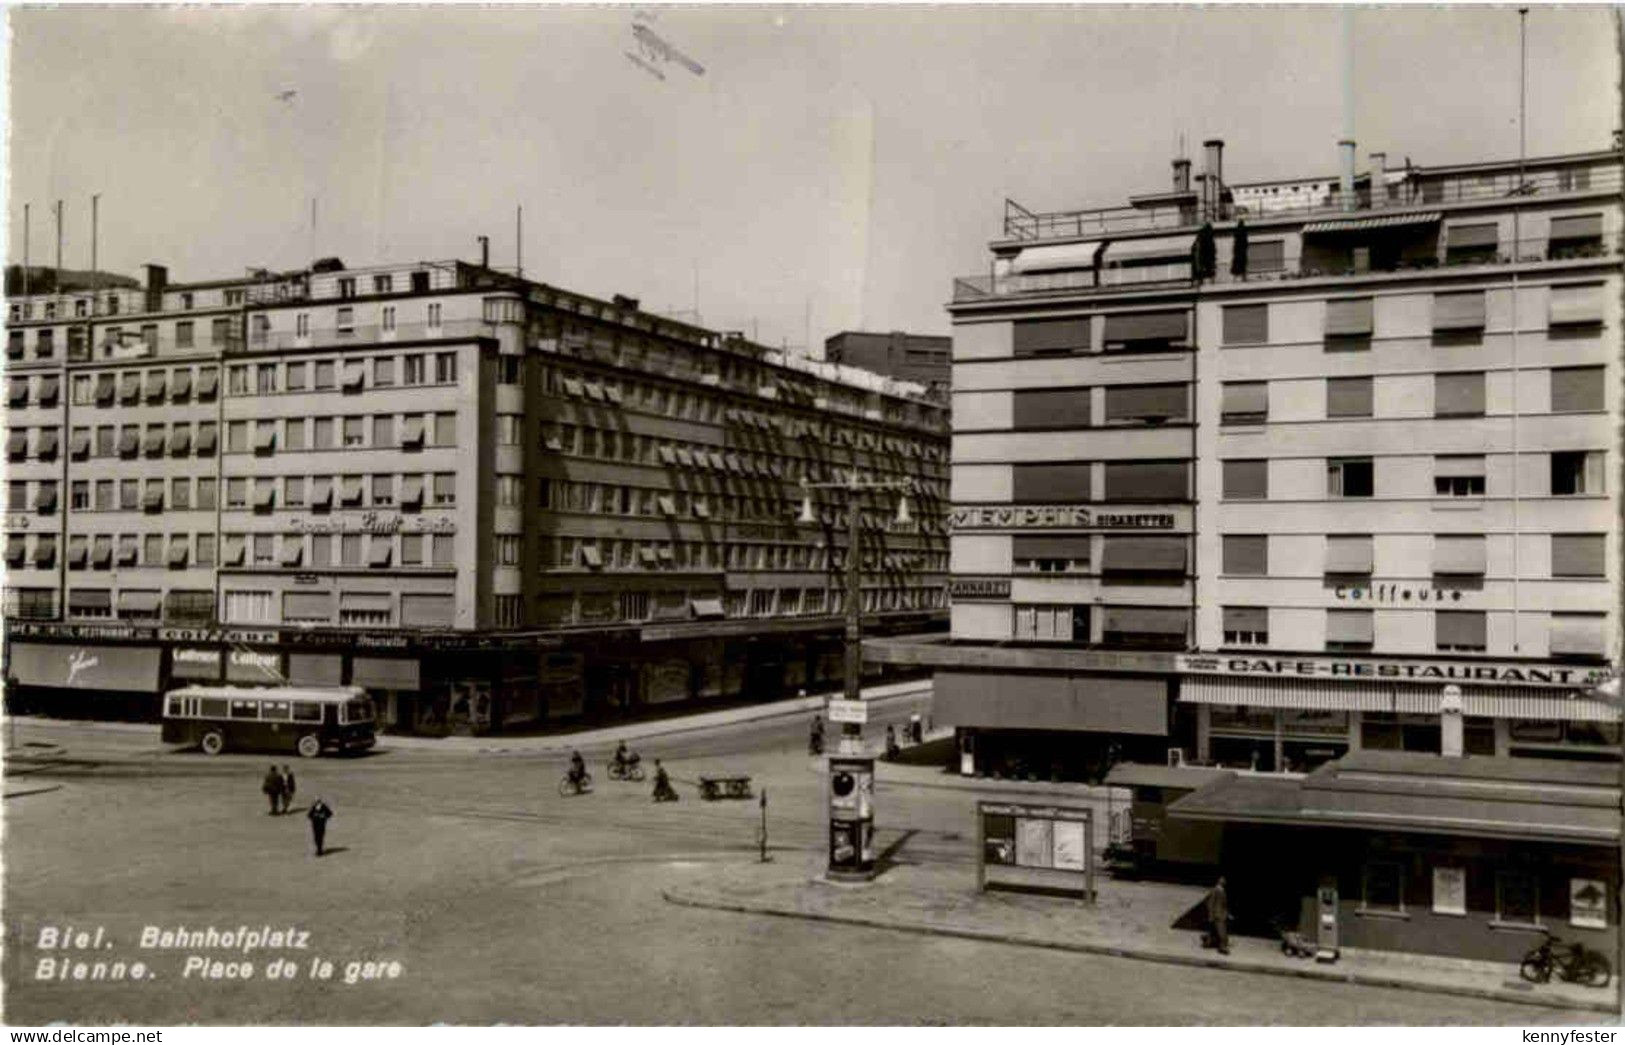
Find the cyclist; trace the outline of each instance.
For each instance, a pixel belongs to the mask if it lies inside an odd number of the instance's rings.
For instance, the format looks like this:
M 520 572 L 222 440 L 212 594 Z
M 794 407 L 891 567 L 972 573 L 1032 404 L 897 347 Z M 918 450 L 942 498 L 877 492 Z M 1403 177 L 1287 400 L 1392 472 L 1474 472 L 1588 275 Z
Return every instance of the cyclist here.
M 569 778 L 572 783 L 579 785 L 585 779 L 586 769 L 584 760 L 578 749 L 571 754 L 569 773 Z

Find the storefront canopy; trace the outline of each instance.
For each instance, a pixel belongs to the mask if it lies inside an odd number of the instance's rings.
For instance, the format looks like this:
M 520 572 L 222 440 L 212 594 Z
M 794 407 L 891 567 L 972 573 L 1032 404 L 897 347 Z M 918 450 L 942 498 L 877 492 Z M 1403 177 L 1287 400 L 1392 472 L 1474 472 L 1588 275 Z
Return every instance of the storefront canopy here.
M 152 693 L 158 691 L 160 651 L 156 648 L 15 642 L 10 645 L 9 670 L 20 684 L 51 687 Z
M 933 717 L 940 723 L 979 728 L 1028 729 L 1115 732 L 1161 736 L 1168 734 L 1168 687 L 1165 679 L 1073 674 L 938 672 L 935 679 Z

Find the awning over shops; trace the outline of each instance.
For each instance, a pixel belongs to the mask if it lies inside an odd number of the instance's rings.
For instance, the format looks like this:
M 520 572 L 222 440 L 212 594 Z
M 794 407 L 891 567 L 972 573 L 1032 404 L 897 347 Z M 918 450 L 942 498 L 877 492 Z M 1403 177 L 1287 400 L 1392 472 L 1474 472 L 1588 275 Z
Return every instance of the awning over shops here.
M 979 728 L 1036 729 L 1111 732 L 1164 736 L 1168 730 L 1168 687 L 1165 679 L 1094 675 L 939 671 L 934 678 L 933 718 L 940 723 Z
M 1180 703 L 1326 711 L 1337 710 L 1394 711 L 1394 696 L 1392 687 L 1376 685 L 1368 686 L 1326 681 L 1307 680 L 1286 682 L 1264 679 L 1186 677 L 1180 682 Z
M 341 684 L 342 666 L 342 657 L 336 654 L 289 653 L 287 660 L 287 674 L 289 683 L 293 685 L 311 685 L 336 686 Z
M 9 659 L 10 673 L 23 685 L 95 690 L 148 692 L 158 692 L 160 649 L 153 647 L 129 647 L 15 642 L 10 645 Z
M 1444 685 L 1410 685 L 1360 681 L 1288 680 L 1186 676 L 1180 683 L 1180 703 L 1295 710 L 1390 712 L 1438 715 Z M 1462 686 L 1463 714 L 1474 717 L 1601 722 L 1619 721 L 1621 712 L 1602 702 L 1554 690 L 1531 687 L 1498 687 Z
M 352 685 L 373 689 L 415 691 L 420 688 L 419 662 L 415 659 L 366 657 L 356 656 L 352 664 Z

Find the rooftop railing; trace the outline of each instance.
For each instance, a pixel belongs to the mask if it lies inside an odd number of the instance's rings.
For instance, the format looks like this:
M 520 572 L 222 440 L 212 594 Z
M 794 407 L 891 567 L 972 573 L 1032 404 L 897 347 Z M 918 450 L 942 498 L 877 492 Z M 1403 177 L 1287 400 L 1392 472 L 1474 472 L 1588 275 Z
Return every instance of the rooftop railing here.
M 1382 212 L 1399 209 L 1580 192 L 1619 191 L 1624 177 L 1615 165 L 1529 173 L 1520 179 L 1516 172 L 1489 175 L 1429 176 L 1424 171 L 1405 176 L 1403 172 L 1387 172 L 1393 183 L 1379 185 L 1379 197 L 1374 204 L 1370 188 L 1362 188 L 1349 195 L 1332 189 L 1316 193 L 1253 194 L 1247 186 L 1229 187 L 1236 198 L 1215 215 L 1204 216 L 1199 206 L 1121 207 L 1037 213 L 1006 199 L 1003 226 L 1005 240 L 1035 241 L 1066 238 L 1084 238 L 1194 227 L 1204 220 L 1271 219 L 1360 212 Z
M 1625 252 L 1625 234 L 1611 233 L 1589 239 L 1552 242 L 1546 237 L 1496 245 L 1489 248 L 1451 249 L 1442 243 L 1438 255 L 1387 262 L 1374 262 L 1363 267 L 1327 264 L 1306 259 L 1295 264 L 1234 274 L 1221 264 L 1221 270 L 1205 282 L 1219 285 L 1321 278 L 1342 278 L 1381 273 L 1450 269 L 1618 257 Z M 1050 272 L 955 277 L 952 301 L 957 304 L 1004 297 L 1119 293 L 1129 289 L 1194 288 L 1188 263 L 1100 269 L 1084 269 Z

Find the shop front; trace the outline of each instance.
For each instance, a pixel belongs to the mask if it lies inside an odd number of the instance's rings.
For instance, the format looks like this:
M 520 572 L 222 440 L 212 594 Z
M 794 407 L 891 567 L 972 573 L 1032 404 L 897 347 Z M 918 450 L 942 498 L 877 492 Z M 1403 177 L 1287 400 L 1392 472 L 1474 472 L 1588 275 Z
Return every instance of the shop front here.
M 6 646 L 6 675 L 17 692 L 15 712 L 114 718 L 156 718 L 160 693 L 162 648 L 155 645 L 115 645 L 106 643 L 13 641 Z

